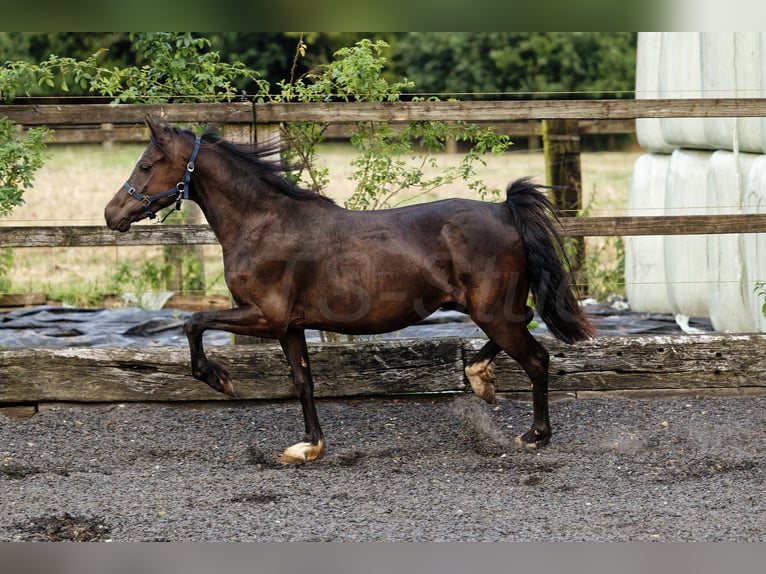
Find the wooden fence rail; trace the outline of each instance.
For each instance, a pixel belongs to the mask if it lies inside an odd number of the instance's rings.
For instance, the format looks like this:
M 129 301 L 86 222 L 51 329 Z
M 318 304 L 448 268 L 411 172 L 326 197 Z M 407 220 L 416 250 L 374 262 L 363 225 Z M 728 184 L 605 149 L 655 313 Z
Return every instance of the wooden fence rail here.
M 766 117 L 766 98 L 705 98 L 699 99 L 545 100 L 414 102 L 255 103 L 245 102 L 201 104 L 22 104 L 0 105 L 0 117 L 7 117 L 20 125 L 80 125 L 141 123 L 147 113 L 175 122 L 233 123 L 268 124 L 304 121 L 336 123 L 341 122 L 374 121 L 399 122 L 427 120 L 453 121 L 458 120 L 496 122 L 537 119 L 624 120 L 640 118 L 659 118 Z
M 217 239 L 207 224 L 173 225 L 151 225 L 134 225 L 130 232 L 124 234 L 112 231 L 104 226 L 60 226 L 54 227 L 32 226 L 0 227 L 0 247 L 91 247 L 157 245 L 185 245 L 217 244 Z M 766 233 L 766 213 L 724 215 L 606 217 L 564 218 L 560 220 L 562 235 L 576 237 L 716 234 L 739 233 Z
M 117 125 L 110 123 L 84 126 L 74 125 L 63 125 L 51 128 L 52 144 L 114 143 L 145 143 L 148 139 L 148 128 L 135 124 Z M 635 133 L 635 122 L 631 120 L 580 120 L 576 122 L 579 135 L 607 135 Z M 538 137 L 542 135 L 542 120 L 521 120 L 500 123 L 492 122 L 496 133 L 508 136 L 513 139 L 527 137 Z M 353 133 L 353 127 L 346 123 L 328 124 L 323 134 L 325 141 L 350 139 Z
M 51 126 L 140 124 L 148 113 L 176 122 L 212 122 L 224 124 L 276 124 L 282 122 L 311 121 L 335 123 L 366 121 L 404 122 L 418 120 L 506 122 L 554 119 L 574 119 L 587 122 L 632 120 L 636 118 L 723 117 L 766 117 L 766 98 L 708 98 L 698 99 L 582 100 L 538 100 L 427 102 L 404 102 L 258 103 L 248 102 L 184 104 L 100 104 L 0 105 L 0 117 L 7 117 L 21 125 L 46 125 Z M 0 246 L 23 247 L 197 244 L 216 243 L 207 226 L 168 226 L 136 227 L 130 235 L 120 236 L 101 228 L 63 226 L 54 228 L 0 228 Z M 763 214 L 742 215 L 570 218 L 562 220 L 564 234 L 570 236 L 655 235 L 760 232 L 766 231 Z

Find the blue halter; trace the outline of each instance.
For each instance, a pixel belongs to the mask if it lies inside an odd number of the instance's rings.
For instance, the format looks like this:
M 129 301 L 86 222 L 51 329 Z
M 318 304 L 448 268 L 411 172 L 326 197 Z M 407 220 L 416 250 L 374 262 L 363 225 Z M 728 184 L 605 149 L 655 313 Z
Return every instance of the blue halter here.
M 147 215 L 150 219 L 154 219 L 156 215 L 151 208 L 153 203 L 166 197 L 176 195 L 176 203 L 174 209 L 167 213 L 160 222 L 161 224 L 174 211 L 180 211 L 183 200 L 190 198 L 189 197 L 188 189 L 191 176 L 195 168 L 195 162 L 200 147 L 201 139 L 198 135 L 195 140 L 194 148 L 182 179 L 176 185 L 176 186 L 154 196 L 147 196 L 142 194 L 137 191 L 126 181 L 123 186 L 127 191 L 129 195 L 141 202 Z

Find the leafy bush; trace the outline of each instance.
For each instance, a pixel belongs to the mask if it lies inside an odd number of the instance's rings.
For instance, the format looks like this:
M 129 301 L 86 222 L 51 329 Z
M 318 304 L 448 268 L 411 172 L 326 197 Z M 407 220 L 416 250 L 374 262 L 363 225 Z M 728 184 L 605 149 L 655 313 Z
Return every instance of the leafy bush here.
M 106 68 L 100 63 L 108 49 L 103 48 L 83 60 L 53 54 L 38 64 L 21 61 L 9 62 L 0 71 L 0 99 L 8 101 L 20 92 L 28 94 L 34 85 L 59 86 L 64 92 L 69 91 L 70 83 L 93 93 L 114 98 L 114 102 L 154 103 L 210 101 L 231 101 L 239 94 L 235 82 L 246 80 L 261 85 L 259 74 L 239 62 L 233 63 L 222 62 L 218 52 L 209 50 L 210 42 L 206 37 L 196 37 L 189 33 L 165 32 L 142 32 L 129 34 L 140 65 Z
M 10 248 L 0 249 L 0 293 L 9 293 L 11 286 L 11 282 L 9 278 L 9 274 L 13 263 L 13 250 Z
M 6 118 L 0 118 L 0 217 L 9 215 L 14 208 L 23 204 L 23 194 L 26 188 L 33 184 L 35 172 L 41 168 L 47 156 L 45 152 L 45 140 L 50 132 L 44 128 L 30 128 L 25 135 L 18 131 L 14 123 Z
M 23 204 L 23 194 L 26 188 L 32 185 L 35 174 L 42 166 L 46 157 L 44 140 L 48 137 L 48 130 L 41 128 L 33 128 L 23 134 L 17 130 L 15 124 L 6 118 L 0 118 L 0 217 L 9 215 L 14 208 Z M 0 249 L 0 292 L 8 292 L 10 288 L 9 274 L 13 261 L 13 252 L 11 248 Z
M 458 180 L 462 180 L 482 198 L 492 192 L 476 176 L 476 164 L 483 164 L 482 154 L 505 152 L 511 144 L 509 137 L 496 134 L 492 128 L 483 128 L 463 122 L 414 121 L 402 126 L 393 126 L 385 122 L 355 122 L 350 142 L 360 151 L 351 162 L 356 189 L 345 205 L 352 209 L 373 209 L 398 205 Z M 390 83 L 386 78 L 386 58 L 381 54 L 389 45 L 383 41 L 360 40 L 355 45 L 337 50 L 334 60 L 302 78 L 280 82 L 281 93 L 271 100 L 305 102 L 346 101 L 399 102 L 404 90 L 413 88 L 414 84 L 406 79 Z M 316 144 L 322 141 L 327 124 L 291 123 L 284 126 L 284 134 L 290 145 L 287 160 L 294 160 L 303 168 L 299 175 L 313 189 L 321 191 L 328 181 L 327 173 L 316 167 Z M 427 177 L 426 168 L 438 168 L 437 154 L 445 149 L 449 140 L 471 142 L 471 147 L 458 166 L 442 170 L 440 175 Z M 300 39 L 295 58 L 305 53 L 306 45 Z

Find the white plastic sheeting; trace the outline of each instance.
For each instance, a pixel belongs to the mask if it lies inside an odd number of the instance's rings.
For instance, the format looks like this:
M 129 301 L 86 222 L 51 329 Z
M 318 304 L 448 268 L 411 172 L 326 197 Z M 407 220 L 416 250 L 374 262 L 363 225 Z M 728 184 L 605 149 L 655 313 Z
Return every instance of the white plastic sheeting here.
M 659 215 L 658 209 L 663 203 L 667 215 L 766 213 L 766 124 L 766 118 L 684 118 L 637 122 L 638 142 L 650 153 L 638 160 L 634 167 L 629 200 L 630 215 Z M 761 310 L 765 298 L 754 290 L 757 282 L 766 281 L 766 236 L 762 234 L 741 234 L 626 238 L 626 279 L 629 302 L 633 308 L 645 312 L 670 312 L 692 316 L 709 316 L 715 328 L 722 331 L 766 331 L 766 323 Z M 637 97 L 689 98 L 694 97 L 766 97 L 766 32 L 665 32 L 639 34 L 637 72 Z M 666 297 L 654 285 L 665 273 Z
M 659 69 L 659 98 L 703 98 L 702 87 L 701 41 L 700 32 L 672 32 L 662 34 L 662 40 L 660 44 Z M 674 147 L 682 147 L 698 149 L 710 149 L 705 132 L 704 122 L 696 118 L 662 118 L 660 122 L 663 139 Z
M 659 97 L 659 83 L 660 51 L 662 39 L 662 32 L 648 32 L 639 34 L 637 51 L 640 56 L 637 60 L 636 79 L 636 99 L 653 99 Z M 662 133 L 660 118 L 637 118 L 636 123 L 636 133 L 639 144 L 645 151 L 653 153 L 671 153 L 675 147 L 665 140 Z
M 766 97 L 766 32 L 650 32 L 639 34 L 636 82 L 636 98 L 751 98 Z M 646 151 L 656 153 L 671 153 L 675 147 L 695 149 L 722 149 L 760 153 L 766 151 L 766 118 L 645 118 L 637 120 L 636 126 L 638 141 Z
M 705 32 L 700 34 L 701 86 L 701 96 L 708 98 L 761 97 L 761 78 L 760 33 Z M 761 118 L 706 118 L 697 120 L 703 124 L 707 144 L 716 149 L 763 153 L 764 149 L 761 131 Z
M 748 332 L 756 328 L 750 308 L 745 261 L 745 234 L 713 234 L 706 236 L 709 279 L 708 299 L 709 315 L 714 328 L 719 331 L 740 332 Z M 763 156 L 752 154 L 737 154 L 724 150 L 713 152 L 708 166 L 707 181 L 707 204 L 712 214 L 733 214 L 742 213 L 746 185 L 754 162 Z
M 705 235 L 672 235 L 664 237 L 664 255 L 668 296 L 671 312 L 691 317 L 708 316 L 708 283 L 707 244 Z M 703 215 L 708 213 L 706 206 L 707 166 L 711 156 L 710 152 L 677 149 L 671 156 L 665 196 L 665 215 Z
M 626 293 L 632 310 L 639 312 L 670 313 L 671 309 L 667 295 L 664 253 L 664 236 L 632 236 L 625 239 L 626 247 L 625 271 Z M 667 175 L 670 163 L 670 156 L 663 154 L 644 154 L 636 162 L 632 175 L 628 209 L 628 216 L 659 216 L 665 214 L 665 195 Z
M 757 283 L 766 282 L 766 234 L 760 234 L 744 234 L 743 239 L 743 249 L 745 261 L 745 293 L 749 300 L 749 308 L 754 329 L 761 332 L 766 331 L 766 319 L 763 315 L 762 308 L 765 298 L 757 292 Z M 766 213 L 766 156 L 761 155 L 753 163 L 749 172 L 744 191 L 744 213 Z

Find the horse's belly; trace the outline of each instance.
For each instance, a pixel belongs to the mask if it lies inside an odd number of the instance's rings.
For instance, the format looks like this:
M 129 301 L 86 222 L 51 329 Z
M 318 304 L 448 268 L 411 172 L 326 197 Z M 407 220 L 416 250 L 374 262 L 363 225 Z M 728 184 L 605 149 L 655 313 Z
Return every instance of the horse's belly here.
M 305 314 L 307 326 L 345 334 L 376 334 L 389 332 L 401 329 L 425 319 L 443 303 L 443 297 L 438 296 L 434 297 L 432 293 L 415 295 L 406 291 L 389 290 L 373 293 L 360 288 L 351 292 L 341 293 L 318 299 L 315 306 Z

